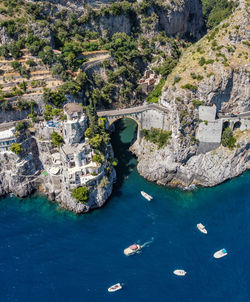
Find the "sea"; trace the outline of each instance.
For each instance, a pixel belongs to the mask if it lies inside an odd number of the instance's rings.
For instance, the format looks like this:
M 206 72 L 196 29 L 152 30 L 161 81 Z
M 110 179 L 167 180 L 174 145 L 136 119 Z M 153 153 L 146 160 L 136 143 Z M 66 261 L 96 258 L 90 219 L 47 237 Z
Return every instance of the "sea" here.
M 116 122 L 116 130 L 112 136 L 112 143 L 119 162 L 117 169 L 117 180 L 112 196 L 104 207 L 85 215 L 77 216 L 65 210 L 60 209 L 57 205 L 38 195 L 34 195 L 29 198 L 21 199 L 10 196 L 0 200 L 0 301 L 23 302 L 153 302 L 250 302 L 250 266 L 249 262 L 250 250 L 250 173 L 246 172 L 238 177 L 212 188 L 196 188 L 190 191 L 163 187 L 147 181 L 139 175 L 136 169 L 137 161 L 128 150 L 133 139 L 136 126 L 134 121 L 126 119 Z M 140 253 L 128 257 L 123 254 L 123 250 L 133 243 L 140 243 L 143 247 Z M 122 283 L 123 289 L 112 294 L 107 291 L 108 287 L 118 282 Z M 215 260 L 212 254 L 223 248 L 227 250 L 228 256 Z M 140 195 L 141 189 L 154 197 L 150 203 Z M 185 277 L 180 277 L 173 274 L 174 269 L 184 269 L 187 273 Z M 201 233 L 196 226 L 200 222 L 206 226 L 208 235 Z

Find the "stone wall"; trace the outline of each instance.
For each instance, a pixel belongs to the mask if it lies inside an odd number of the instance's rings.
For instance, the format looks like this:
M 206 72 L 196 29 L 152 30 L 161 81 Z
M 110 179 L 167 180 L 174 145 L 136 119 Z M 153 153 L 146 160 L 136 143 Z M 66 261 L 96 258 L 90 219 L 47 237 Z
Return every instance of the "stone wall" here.
M 158 128 L 164 130 L 169 130 L 170 128 L 168 117 L 166 113 L 158 111 L 159 110 L 147 110 L 147 111 L 142 112 L 140 121 L 141 123 L 141 128 L 144 129 L 148 130 L 152 127 L 154 128 Z

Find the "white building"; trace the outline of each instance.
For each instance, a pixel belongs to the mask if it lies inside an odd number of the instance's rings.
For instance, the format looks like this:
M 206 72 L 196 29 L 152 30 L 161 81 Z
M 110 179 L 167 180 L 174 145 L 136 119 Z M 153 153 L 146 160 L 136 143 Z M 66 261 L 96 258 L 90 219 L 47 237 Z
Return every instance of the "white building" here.
M 65 122 L 64 123 L 63 130 L 64 142 L 67 144 L 73 144 L 78 143 L 83 139 L 84 135 L 84 131 L 86 130 L 87 126 L 87 118 L 85 114 L 83 112 L 83 107 L 75 103 L 69 103 L 64 106 L 64 111 L 67 117 L 67 121 Z
M 14 143 L 16 142 L 16 138 L 14 132 L 15 134 L 15 127 L 12 127 L 12 128 L 1 131 L 0 132 L 0 151 L 4 151 L 9 150 L 10 146 Z

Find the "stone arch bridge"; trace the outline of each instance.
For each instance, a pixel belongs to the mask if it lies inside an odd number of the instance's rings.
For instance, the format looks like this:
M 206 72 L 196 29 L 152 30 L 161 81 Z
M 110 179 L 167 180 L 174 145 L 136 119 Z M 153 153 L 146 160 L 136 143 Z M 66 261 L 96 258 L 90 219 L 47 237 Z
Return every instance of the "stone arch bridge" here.
M 141 129 L 145 129 L 148 130 L 152 127 L 157 128 L 164 130 L 169 130 L 169 122 L 168 118 L 169 112 L 167 108 L 157 104 L 149 104 L 145 105 L 123 109 L 111 110 L 99 111 L 97 112 L 98 116 L 106 118 L 110 126 L 116 121 L 123 118 L 128 118 L 132 119 L 136 122 L 138 126 L 137 139 L 141 139 Z

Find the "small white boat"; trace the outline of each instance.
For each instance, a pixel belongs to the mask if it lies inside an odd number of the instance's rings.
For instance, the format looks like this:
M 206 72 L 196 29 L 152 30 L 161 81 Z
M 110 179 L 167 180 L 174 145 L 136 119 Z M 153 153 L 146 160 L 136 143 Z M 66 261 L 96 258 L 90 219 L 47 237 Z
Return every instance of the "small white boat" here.
M 178 270 L 174 270 L 173 273 L 176 275 L 181 276 L 185 276 L 187 272 L 186 271 L 177 269 Z
M 128 256 L 135 254 L 137 251 L 141 250 L 141 246 L 137 244 L 134 244 L 128 247 L 129 248 L 124 249 L 124 253 L 127 257 Z
M 146 199 L 149 201 L 150 201 L 154 198 L 153 197 L 143 191 L 141 191 L 141 195 Z
M 120 283 L 116 283 L 118 284 L 113 285 L 110 287 L 108 289 L 109 292 L 114 292 L 119 290 L 122 289 L 122 285 Z
M 198 224 L 197 225 L 197 229 L 198 227 L 199 231 L 205 234 L 207 234 L 207 230 L 206 230 L 204 225 L 200 223 Z
M 228 254 L 226 250 L 226 248 L 225 250 L 224 248 L 214 253 L 213 257 L 216 258 L 221 258 L 227 255 Z

